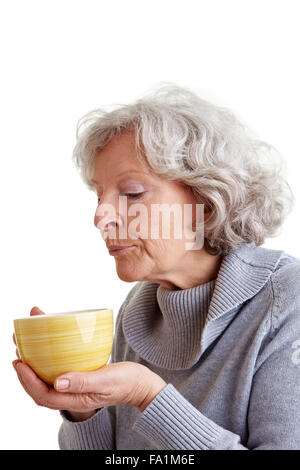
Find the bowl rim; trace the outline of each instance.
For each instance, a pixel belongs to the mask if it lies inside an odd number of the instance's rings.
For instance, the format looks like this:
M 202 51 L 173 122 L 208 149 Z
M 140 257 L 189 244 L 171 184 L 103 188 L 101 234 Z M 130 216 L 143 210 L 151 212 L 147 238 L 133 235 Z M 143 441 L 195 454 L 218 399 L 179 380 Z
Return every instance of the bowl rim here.
M 49 317 L 53 318 L 58 317 L 58 318 L 63 317 L 65 317 L 73 315 L 84 315 L 84 314 L 92 312 L 109 311 L 113 313 L 113 309 L 109 308 L 98 308 L 96 309 L 88 309 L 72 311 L 63 312 L 49 313 L 38 315 L 34 315 L 25 317 L 15 318 L 14 321 L 23 320 L 33 320 L 38 318 L 39 319 L 49 319 Z

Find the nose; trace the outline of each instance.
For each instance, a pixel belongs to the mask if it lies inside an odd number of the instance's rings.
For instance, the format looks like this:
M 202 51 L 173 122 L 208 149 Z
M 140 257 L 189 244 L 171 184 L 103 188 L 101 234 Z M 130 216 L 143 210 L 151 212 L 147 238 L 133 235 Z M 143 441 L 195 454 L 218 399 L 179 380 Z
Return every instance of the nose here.
M 100 221 L 97 226 L 101 231 L 105 232 L 109 232 L 111 229 L 116 227 L 117 225 L 117 223 L 113 221 L 106 223 L 102 223 L 102 221 Z
M 112 217 L 106 216 L 101 216 L 95 215 L 94 220 L 94 225 L 102 232 L 109 232 L 110 230 L 119 226 L 119 224 L 116 219 L 116 217 L 110 216 Z
M 119 211 L 117 201 L 108 200 L 108 198 L 104 199 L 103 196 L 101 203 L 97 206 L 94 218 L 94 225 L 101 231 L 102 235 L 110 236 L 110 232 L 116 233 L 116 230 L 119 230 L 121 225 L 120 220 L 121 220 Z
M 110 238 L 114 239 L 117 238 L 127 238 L 127 198 L 121 200 L 117 195 L 104 192 L 96 209 L 94 219 L 94 224 L 101 232 L 101 236 L 105 239 Z

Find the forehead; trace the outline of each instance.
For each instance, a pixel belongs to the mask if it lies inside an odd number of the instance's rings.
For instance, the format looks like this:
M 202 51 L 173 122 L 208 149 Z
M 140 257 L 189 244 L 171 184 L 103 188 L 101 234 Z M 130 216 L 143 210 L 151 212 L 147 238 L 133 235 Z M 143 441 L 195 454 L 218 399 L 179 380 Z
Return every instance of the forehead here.
M 137 176 L 138 174 L 143 175 L 154 175 L 147 163 L 142 163 L 138 158 L 135 143 L 135 136 L 133 131 L 126 131 L 112 139 L 104 148 L 99 150 L 95 158 L 94 175 L 94 181 L 96 184 L 101 177 L 110 176 L 108 177 L 123 175 L 121 174 L 131 173 Z

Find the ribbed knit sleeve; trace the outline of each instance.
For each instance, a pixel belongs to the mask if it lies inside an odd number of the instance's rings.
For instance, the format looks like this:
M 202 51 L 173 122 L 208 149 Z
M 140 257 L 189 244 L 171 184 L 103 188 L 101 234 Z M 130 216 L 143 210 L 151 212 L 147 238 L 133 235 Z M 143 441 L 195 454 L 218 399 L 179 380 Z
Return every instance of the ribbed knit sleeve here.
M 59 448 L 62 450 L 109 450 L 113 449 L 113 433 L 110 419 L 107 407 L 103 407 L 97 413 L 87 420 L 80 422 L 72 422 L 68 420 L 63 412 L 59 412 L 63 418 L 63 422 L 59 430 L 58 436 Z
M 172 384 L 168 384 L 156 397 L 138 418 L 135 423 L 133 429 L 157 444 L 159 449 L 166 450 L 225 450 L 229 449 L 236 450 L 248 450 L 240 442 L 239 436 L 221 427 L 211 420 L 206 417 L 185 399 Z

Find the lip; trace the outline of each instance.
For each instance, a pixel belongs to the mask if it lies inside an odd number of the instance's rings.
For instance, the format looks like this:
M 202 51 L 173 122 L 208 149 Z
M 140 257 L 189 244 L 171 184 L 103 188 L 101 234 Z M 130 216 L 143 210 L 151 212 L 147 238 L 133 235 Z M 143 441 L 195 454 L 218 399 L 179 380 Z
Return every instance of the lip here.
M 115 256 L 135 247 L 132 245 L 130 246 L 116 246 L 108 248 L 109 250 L 110 255 Z

